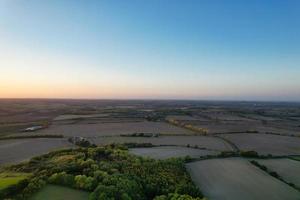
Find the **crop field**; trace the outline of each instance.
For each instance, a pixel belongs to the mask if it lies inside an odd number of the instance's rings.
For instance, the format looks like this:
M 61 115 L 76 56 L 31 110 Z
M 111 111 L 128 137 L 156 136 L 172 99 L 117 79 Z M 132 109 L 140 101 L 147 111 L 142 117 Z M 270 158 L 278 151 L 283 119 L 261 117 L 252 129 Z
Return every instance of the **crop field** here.
M 23 180 L 29 176 L 30 174 L 25 173 L 9 172 L 1 172 L 0 175 L 0 190 L 15 184 L 22 180 Z
M 291 159 L 295 160 L 300 161 L 300 156 L 294 156 L 290 157 Z
M 193 158 L 199 158 L 200 156 L 209 155 L 215 155 L 219 153 L 218 151 L 212 151 L 196 149 L 184 147 L 168 146 L 162 146 L 160 147 L 138 148 L 134 148 L 130 149 L 130 152 L 136 155 L 148 157 L 156 159 L 165 159 L 175 157 L 182 157 L 189 156 Z
M 201 119 L 197 117 L 195 117 L 184 115 L 169 115 L 171 116 L 167 116 L 166 118 L 167 120 L 174 119 L 172 120 L 187 121 L 193 121 L 195 120 L 196 121 Z
M 236 145 L 237 145 L 240 150 L 247 150 L 245 151 L 252 150 L 256 151 L 260 154 L 267 155 L 267 154 L 278 155 L 299 155 L 300 153 L 300 138 L 298 137 L 293 137 L 276 135 L 266 134 L 250 134 L 245 133 L 241 134 L 221 134 L 220 136 L 229 140 L 235 144 Z
M 80 136 L 84 137 L 107 136 L 116 136 L 124 134 L 130 134 L 138 132 L 147 133 L 155 133 L 176 135 L 178 134 L 182 135 L 183 134 L 193 134 L 193 132 L 184 129 L 179 127 L 173 126 L 167 123 L 161 122 L 149 122 L 146 121 L 142 122 L 135 122 L 113 123 L 108 123 L 86 124 L 75 124 L 55 125 L 49 126 L 51 127 L 36 132 L 39 134 L 61 134 L 65 136 Z
M 243 117 L 233 114 L 220 112 L 210 112 L 206 113 L 203 113 L 203 115 L 212 120 L 229 121 L 250 121 L 250 119 Z
M 241 132 L 239 133 L 250 131 L 257 131 L 261 133 L 265 133 L 267 132 L 272 133 L 276 133 L 285 135 L 296 134 L 294 135 L 300 134 L 296 131 L 291 131 L 287 129 L 284 129 L 268 125 L 263 125 L 262 122 L 258 121 L 189 121 L 188 123 L 196 127 L 204 128 L 207 129 L 209 134 L 220 134 L 224 133 Z
M 237 158 L 229 158 L 227 159 L 213 159 L 189 163 L 186 166 L 194 181 L 199 187 L 206 197 L 211 200 L 262 200 L 270 199 L 275 200 L 298 200 L 300 196 L 299 192 L 293 188 L 262 171 L 254 166 L 246 160 Z
M 298 135 L 300 136 L 300 121 L 291 121 L 283 120 L 281 121 L 276 121 L 268 122 L 268 124 L 267 125 L 271 127 L 278 129 L 276 130 L 280 130 L 283 131 L 281 130 L 287 131 L 291 134 Z
M 52 121 L 52 124 L 55 125 L 60 125 L 65 124 L 63 125 L 74 124 L 78 125 L 85 124 L 91 124 L 108 123 L 129 123 L 142 122 L 146 120 L 139 118 L 131 118 L 125 117 L 119 118 L 109 117 L 99 118 L 101 117 L 95 118 L 97 117 L 92 117 L 90 118 L 77 118 L 65 120 L 56 120 Z
M 190 123 L 190 124 L 196 127 L 203 128 L 207 130 L 209 134 L 221 133 L 236 132 L 245 132 L 249 130 L 255 130 L 255 126 L 249 122 L 228 122 L 212 121 L 206 122 L 194 121 Z
M 66 200 L 70 199 L 75 200 L 87 200 L 89 195 L 89 193 L 84 191 L 73 189 L 71 188 L 54 185 L 47 185 L 30 198 L 30 200 L 54 200 L 52 199 L 59 200 Z
M 115 143 L 132 143 L 130 142 L 139 143 L 150 143 L 154 145 L 171 145 L 186 146 L 188 145 L 193 146 L 197 146 L 200 148 L 206 148 L 211 150 L 228 151 L 233 150 L 231 146 L 220 138 L 204 136 L 161 136 L 159 137 L 104 137 L 90 138 L 91 141 L 96 144 L 99 145 Z
M 20 162 L 31 158 L 32 157 L 46 153 L 53 150 L 67 147 L 71 147 L 74 146 L 65 139 L 39 138 L 37 139 L 23 139 L 5 140 L 1 140 L 0 143 L 0 165 Z
M 110 115 L 108 114 L 98 114 L 82 115 L 66 114 L 64 115 L 60 115 L 53 119 L 54 121 L 67 120 L 81 119 L 96 118 L 106 117 Z
M 249 119 L 258 120 L 272 121 L 276 121 L 281 119 L 280 118 L 268 116 L 264 116 L 256 114 L 245 114 L 244 117 Z
M 294 184 L 300 188 L 300 162 L 298 161 L 293 160 L 289 159 L 256 159 L 257 162 L 265 166 L 269 169 L 278 173 L 280 177 L 282 177 L 285 181 L 290 182 Z

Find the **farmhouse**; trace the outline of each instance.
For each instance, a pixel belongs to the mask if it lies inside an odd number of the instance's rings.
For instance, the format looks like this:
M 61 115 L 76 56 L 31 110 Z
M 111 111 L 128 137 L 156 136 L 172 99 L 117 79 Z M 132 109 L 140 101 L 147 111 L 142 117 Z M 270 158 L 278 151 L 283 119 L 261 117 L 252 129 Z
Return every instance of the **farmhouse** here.
M 22 131 L 27 132 L 32 132 L 43 128 L 43 126 L 33 126 L 31 127 L 26 128 Z

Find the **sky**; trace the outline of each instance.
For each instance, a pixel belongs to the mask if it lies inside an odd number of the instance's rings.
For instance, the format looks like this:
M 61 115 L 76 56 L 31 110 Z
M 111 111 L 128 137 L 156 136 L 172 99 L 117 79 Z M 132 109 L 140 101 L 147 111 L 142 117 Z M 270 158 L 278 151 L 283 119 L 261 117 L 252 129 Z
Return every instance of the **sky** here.
M 0 0 L 0 98 L 71 98 L 104 99 L 182 99 L 205 100 L 248 100 L 277 101 L 300 101 L 300 1 L 296 0 L 145 0 L 42 0 Z

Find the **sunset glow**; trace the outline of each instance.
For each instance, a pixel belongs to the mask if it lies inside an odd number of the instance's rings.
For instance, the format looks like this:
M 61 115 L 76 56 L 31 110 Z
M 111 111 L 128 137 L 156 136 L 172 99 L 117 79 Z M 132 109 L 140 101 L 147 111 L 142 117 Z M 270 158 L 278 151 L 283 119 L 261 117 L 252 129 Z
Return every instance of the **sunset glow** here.
M 191 1 L 183 5 L 178 1 L 150 1 L 146 3 L 139 1 L 90 1 L 86 4 L 80 1 L 13 1 L 1 0 L 0 8 L 0 98 L 102 98 L 191 99 L 270 100 L 299 101 L 300 97 L 300 29 L 299 19 L 300 7 L 298 1 L 275 1 L 271 4 L 267 2 L 253 1 L 242 4 L 236 1 L 219 1 L 219 5 L 206 1 Z

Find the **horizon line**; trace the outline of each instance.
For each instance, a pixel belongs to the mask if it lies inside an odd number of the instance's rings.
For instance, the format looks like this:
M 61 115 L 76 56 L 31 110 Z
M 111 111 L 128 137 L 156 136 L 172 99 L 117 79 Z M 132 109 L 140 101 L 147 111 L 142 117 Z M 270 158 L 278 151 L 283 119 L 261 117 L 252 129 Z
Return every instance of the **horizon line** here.
M 75 100 L 95 101 L 192 101 L 213 102 L 247 102 L 251 103 L 252 102 L 273 103 L 300 103 L 300 99 L 299 101 L 291 100 L 292 101 L 286 100 L 249 100 L 251 99 L 246 100 L 242 100 L 224 99 L 225 100 L 219 99 L 191 99 L 185 98 L 187 99 L 181 98 L 66 98 L 52 97 L 50 98 L 42 97 L 0 97 L 0 100 L 72 100 L 77 101 Z

